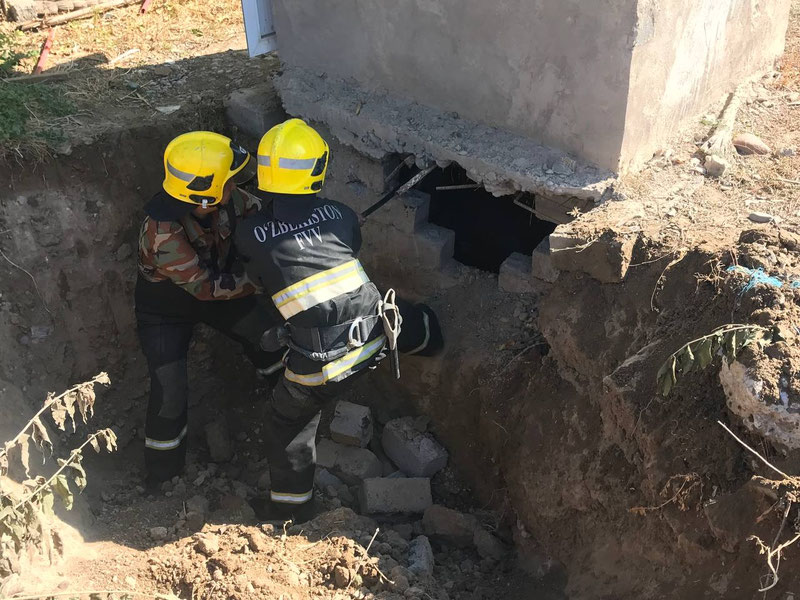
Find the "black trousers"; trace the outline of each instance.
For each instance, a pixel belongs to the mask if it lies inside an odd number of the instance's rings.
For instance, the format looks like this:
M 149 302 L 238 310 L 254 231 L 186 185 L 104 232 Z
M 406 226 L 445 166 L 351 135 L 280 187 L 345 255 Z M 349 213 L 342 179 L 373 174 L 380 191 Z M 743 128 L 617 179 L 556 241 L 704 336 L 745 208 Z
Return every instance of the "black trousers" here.
M 363 369 L 352 376 L 342 381 L 319 386 L 306 386 L 281 378 L 273 390 L 267 420 L 266 452 L 269 460 L 271 483 L 271 498 L 273 502 L 288 504 L 302 504 L 312 499 L 316 460 L 316 435 L 323 406 L 338 396 L 357 378 L 367 373 L 370 369 Z M 428 306 L 417 305 L 398 299 L 397 303 L 403 320 L 401 333 L 398 339 L 398 351 L 405 354 L 434 355 L 441 351 L 443 344 L 442 334 L 435 314 Z
M 136 308 L 137 330 L 143 352 L 147 361 L 150 378 L 150 392 L 145 425 L 145 464 L 149 477 L 157 481 L 164 481 L 180 473 L 185 465 L 186 446 L 188 393 L 187 355 L 195 325 L 202 322 L 241 344 L 245 352 L 256 368 L 265 369 L 281 361 L 282 352 L 270 353 L 262 351 L 259 344 L 262 333 L 276 324 L 275 316 L 252 296 L 239 299 L 214 301 L 200 301 L 170 282 L 151 283 L 139 277 L 136 289 Z

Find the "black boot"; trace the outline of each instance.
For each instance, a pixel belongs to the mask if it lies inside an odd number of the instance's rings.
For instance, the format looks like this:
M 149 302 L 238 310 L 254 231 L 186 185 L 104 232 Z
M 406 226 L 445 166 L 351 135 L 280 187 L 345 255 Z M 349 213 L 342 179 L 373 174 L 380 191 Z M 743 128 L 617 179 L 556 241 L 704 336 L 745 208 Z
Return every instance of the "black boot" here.
M 418 351 L 413 353 L 414 355 L 431 357 L 440 354 L 444 348 L 444 341 L 443 336 L 437 315 L 432 308 L 424 304 L 417 304 L 416 307 L 425 313 L 427 318 L 426 323 L 428 334 L 428 340 L 426 345 Z
M 318 514 L 319 510 L 316 500 L 312 498 L 311 500 L 302 504 L 293 504 L 273 502 L 270 498 L 265 497 L 251 499 L 250 504 L 254 511 L 257 519 L 260 521 L 284 522 L 292 520 L 295 524 L 304 523 L 311 520 Z

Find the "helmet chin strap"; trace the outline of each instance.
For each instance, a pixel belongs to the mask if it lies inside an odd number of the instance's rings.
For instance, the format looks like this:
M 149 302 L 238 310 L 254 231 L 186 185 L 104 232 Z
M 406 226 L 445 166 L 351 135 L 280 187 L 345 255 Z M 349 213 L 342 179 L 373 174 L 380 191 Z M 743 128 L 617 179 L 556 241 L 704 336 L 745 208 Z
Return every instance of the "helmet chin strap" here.
M 202 200 L 202 207 L 203 209 L 207 209 L 208 207 L 208 201 L 209 200 L 206 199 Z

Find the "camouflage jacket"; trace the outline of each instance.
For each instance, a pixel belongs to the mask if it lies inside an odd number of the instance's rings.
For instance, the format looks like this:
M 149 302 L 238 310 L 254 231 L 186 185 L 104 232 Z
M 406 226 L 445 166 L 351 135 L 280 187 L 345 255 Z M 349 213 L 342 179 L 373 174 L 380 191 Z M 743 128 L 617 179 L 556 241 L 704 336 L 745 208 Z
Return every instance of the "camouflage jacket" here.
M 229 217 L 229 208 L 221 207 L 210 215 L 210 225 L 207 229 L 190 213 L 178 221 L 158 221 L 148 216 L 144 220 L 140 231 L 138 262 L 139 273 L 147 280 L 153 282 L 170 281 L 200 300 L 224 300 L 247 296 L 257 291 L 244 272 L 234 268 L 235 260 L 232 235 L 233 229 Z M 235 189 L 230 200 L 237 222 L 259 210 L 261 201 L 241 190 Z

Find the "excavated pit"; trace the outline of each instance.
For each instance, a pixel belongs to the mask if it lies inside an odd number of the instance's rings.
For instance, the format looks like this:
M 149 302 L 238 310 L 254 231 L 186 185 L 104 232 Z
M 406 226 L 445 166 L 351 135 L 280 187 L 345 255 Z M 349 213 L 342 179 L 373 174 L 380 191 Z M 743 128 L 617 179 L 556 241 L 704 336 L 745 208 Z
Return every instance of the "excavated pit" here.
M 542 269 L 514 274 L 527 288 L 514 294 L 501 290 L 493 272 L 506 252 L 527 256 L 554 227 L 512 204 L 522 217 L 512 219 L 478 191 L 450 200 L 434 187 L 465 183 L 463 173 L 452 167 L 410 198 L 393 200 L 379 219 L 365 225 L 364 261 L 375 280 L 424 299 L 440 313 L 449 348 L 438 359 L 404 358 L 401 383 L 395 384 L 384 367 L 357 383 L 348 398 L 372 407 L 379 425 L 401 415 L 428 415 L 432 431 L 450 452 L 450 468 L 432 484 L 436 501 L 462 511 L 490 511 L 499 535 L 516 549 L 504 572 L 478 570 L 468 550 L 436 545 L 440 590 L 459 573 L 449 598 L 527 598 L 534 589 L 537 597 L 604 598 L 750 598 L 764 567 L 747 535 L 773 536 L 780 516 L 767 512 L 774 501 L 746 485 L 755 468 L 714 421 L 726 416 L 725 394 L 714 369 L 691 374 L 666 401 L 655 394 L 655 374 L 670 351 L 732 319 L 773 325 L 787 321 L 777 307 L 795 312 L 800 291 L 760 289 L 744 295 L 735 279 L 714 279 L 714 266 L 732 255 L 718 246 L 691 249 L 665 273 L 662 250 L 645 237 L 620 235 L 608 214 L 592 235 L 566 225 L 553 231 L 545 258 L 555 279 L 534 278 Z M 175 130 L 145 128 L 119 133 L 40 166 L 5 185 L 0 213 L 0 246 L 6 258 L 0 261 L 0 423 L 5 437 L 26 421 L 22 406 L 35 407 L 49 391 L 59 391 L 104 369 L 113 383 L 101 396 L 92 427 L 113 426 L 119 435 L 121 454 L 88 460 L 90 485 L 75 511 L 58 515 L 91 542 L 118 540 L 140 550 L 159 553 L 158 582 L 187 587 L 198 574 L 189 563 L 172 570 L 170 539 L 162 549 L 146 534 L 152 526 L 172 526 L 181 503 L 177 495 L 150 499 L 136 490 L 147 379 L 136 338 L 132 304 L 137 236 L 144 201 L 161 181 L 159 150 L 187 124 L 175 124 Z M 228 498 L 235 480 L 257 489 L 264 464 L 252 451 L 259 437 L 258 407 L 264 393 L 236 345 L 200 326 L 190 350 L 191 471 L 183 485 L 201 489 L 207 478 L 220 498 Z M 736 243 L 738 254 L 756 264 L 770 253 L 789 256 L 796 266 L 797 237 L 753 232 Z M 228 423 L 236 458 L 211 468 L 204 427 L 219 420 Z M 212 524 L 224 547 L 237 544 L 225 527 L 242 519 L 242 504 L 221 500 Z M 493 249 L 457 221 L 462 216 L 492 233 L 525 224 L 506 244 Z M 770 453 L 786 472 L 797 472 L 797 453 Z M 775 592 L 782 593 L 797 585 L 797 575 L 787 570 Z M 62 435 L 57 445 L 71 448 L 89 429 L 80 426 L 76 436 Z M 781 345 L 772 365 L 791 364 L 793 350 Z M 106 555 L 98 563 L 123 578 L 126 570 Z M 361 186 L 370 179 L 362 171 L 342 185 Z M 762 356 L 754 351 L 742 360 L 754 365 Z M 108 173 L 92 168 L 101 155 Z M 353 525 L 354 540 L 369 533 Z M 146 564 L 136 577 L 150 581 Z M 799 559 L 792 548 L 783 560 Z
M 503 262 L 514 253 L 530 256 L 534 250 L 555 228 L 555 224 L 538 218 L 529 208 L 532 204 L 530 196 L 521 193 L 510 196 L 495 197 L 478 184 L 470 180 L 465 171 L 456 164 L 433 174 L 419 185 L 417 189 L 430 195 L 429 222 L 455 232 L 453 258 L 459 263 L 497 274 Z

